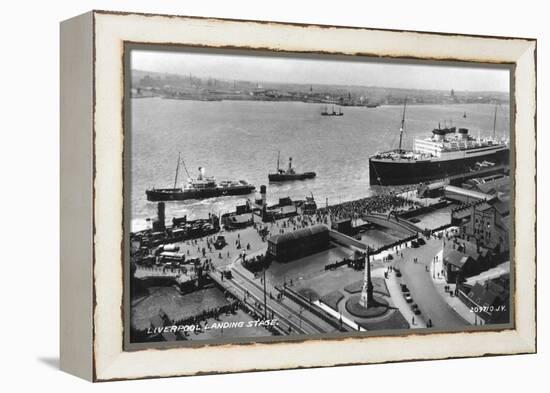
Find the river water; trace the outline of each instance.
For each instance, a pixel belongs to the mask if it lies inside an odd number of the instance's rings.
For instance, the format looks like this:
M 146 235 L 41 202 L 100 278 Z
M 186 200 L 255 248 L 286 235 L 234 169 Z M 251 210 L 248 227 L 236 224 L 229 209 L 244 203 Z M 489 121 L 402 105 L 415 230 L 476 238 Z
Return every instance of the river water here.
M 147 218 L 155 217 L 156 203 L 146 201 L 145 189 L 152 187 L 173 187 L 178 152 L 180 151 L 190 175 L 196 177 L 199 165 L 206 168 L 206 174 L 218 178 L 246 179 L 258 188 L 263 184 L 268 185 L 267 200 L 272 203 L 282 196 L 300 200 L 312 193 L 319 205 L 324 205 L 327 197 L 330 204 L 361 198 L 380 191 L 369 185 L 368 157 L 376 152 L 398 147 L 399 130 L 403 108 L 399 106 L 382 106 L 377 108 L 343 107 L 344 117 L 320 116 L 323 105 L 295 102 L 220 101 L 210 102 L 141 98 L 131 100 L 130 148 L 131 152 L 131 213 L 132 231 L 148 227 Z M 403 148 L 411 148 L 414 138 L 428 136 L 438 123 L 469 128 L 471 135 L 492 136 L 494 105 L 486 104 L 451 105 L 407 105 Z M 220 214 L 233 210 L 236 205 L 243 203 L 246 197 L 234 196 L 166 203 L 166 219 L 187 214 L 189 218 L 205 217 L 210 212 Z M 281 165 L 286 166 L 290 156 L 297 171 L 316 171 L 316 179 L 269 185 L 267 178 L 269 172 L 274 171 L 279 149 L 281 153 Z M 501 106 L 497 112 L 496 137 L 509 137 L 509 106 Z M 178 187 L 188 176 L 180 165 Z

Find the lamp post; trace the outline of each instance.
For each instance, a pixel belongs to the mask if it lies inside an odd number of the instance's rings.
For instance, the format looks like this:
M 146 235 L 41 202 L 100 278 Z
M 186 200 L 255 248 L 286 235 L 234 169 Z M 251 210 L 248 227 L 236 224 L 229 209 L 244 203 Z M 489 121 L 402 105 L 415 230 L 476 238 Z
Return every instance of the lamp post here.
M 264 269 L 263 272 L 263 286 L 264 304 L 264 320 L 267 320 L 267 305 L 266 286 L 266 277 L 265 273 L 267 269 Z

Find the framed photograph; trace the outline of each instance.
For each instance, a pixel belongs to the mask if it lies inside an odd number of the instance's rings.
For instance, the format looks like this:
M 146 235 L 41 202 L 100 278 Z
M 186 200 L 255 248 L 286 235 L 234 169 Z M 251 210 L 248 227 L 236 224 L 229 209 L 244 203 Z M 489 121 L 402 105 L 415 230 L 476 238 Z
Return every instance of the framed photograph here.
M 61 23 L 61 367 L 68 372 L 95 381 L 496 355 L 536 352 L 536 199 L 536 43 L 535 39 L 434 33 L 94 11 Z

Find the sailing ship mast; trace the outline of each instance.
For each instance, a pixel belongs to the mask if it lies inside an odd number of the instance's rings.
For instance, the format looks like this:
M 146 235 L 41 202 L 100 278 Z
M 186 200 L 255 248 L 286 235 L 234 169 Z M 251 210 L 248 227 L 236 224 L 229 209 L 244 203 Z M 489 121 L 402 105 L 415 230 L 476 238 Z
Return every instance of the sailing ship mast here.
M 497 114 L 498 104 L 496 104 L 495 107 L 494 117 L 493 126 L 493 140 L 495 139 L 496 133 L 496 126 Z
M 279 173 L 280 161 L 280 150 L 278 151 L 277 164 L 277 173 Z
M 407 98 L 405 98 L 403 112 L 401 126 L 400 131 L 399 148 L 399 152 L 402 152 L 402 140 L 404 128 L 405 120 L 406 106 L 407 102 Z
M 181 152 L 178 152 L 178 157 L 176 169 L 175 175 L 174 186 L 173 188 L 175 189 L 177 185 L 178 174 L 179 170 L 180 158 Z

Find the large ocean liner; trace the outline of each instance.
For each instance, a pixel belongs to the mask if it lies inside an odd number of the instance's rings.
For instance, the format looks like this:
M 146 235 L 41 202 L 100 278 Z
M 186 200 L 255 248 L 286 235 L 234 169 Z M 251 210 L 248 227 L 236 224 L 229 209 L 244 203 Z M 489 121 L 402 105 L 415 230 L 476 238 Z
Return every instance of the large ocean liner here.
M 199 173 L 197 178 L 192 178 L 183 164 L 189 178 L 182 187 L 177 187 L 177 183 L 180 161 L 180 156 L 178 156 L 178 163 L 176 167 L 176 173 L 173 188 L 153 188 L 146 190 L 147 201 L 173 201 L 193 199 L 203 199 L 215 197 L 237 195 L 244 195 L 252 193 L 256 187 L 245 180 L 228 180 L 218 181 L 213 177 L 206 177 L 204 167 L 199 167 Z
M 401 124 L 398 149 L 377 153 L 369 158 L 370 185 L 393 185 L 410 184 L 433 180 L 478 170 L 480 167 L 489 166 L 507 165 L 509 161 L 509 148 L 506 142 L 498 141 L 494 138 L 475 138 L 470 135 L 468 128 L 444 127 L 434 128 L 430 137 L 415 139 L 413 150 L 402 150 L 402 143 L 405 120 L 406 102 L 405 102 Z

